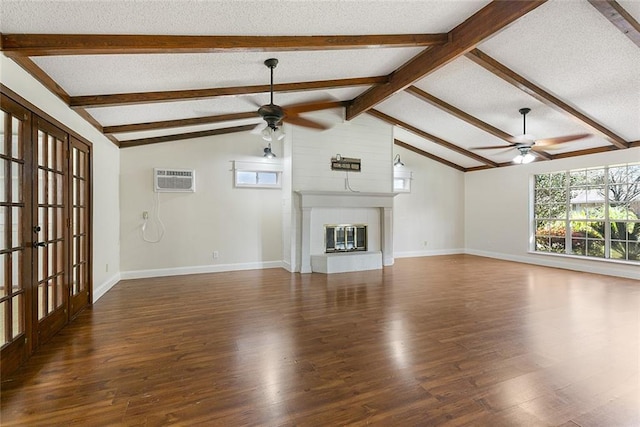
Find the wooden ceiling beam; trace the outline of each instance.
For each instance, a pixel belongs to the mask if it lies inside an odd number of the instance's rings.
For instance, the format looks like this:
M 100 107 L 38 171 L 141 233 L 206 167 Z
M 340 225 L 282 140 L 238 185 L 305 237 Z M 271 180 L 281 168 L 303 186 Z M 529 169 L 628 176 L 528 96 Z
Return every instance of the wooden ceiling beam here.
M 554 155 L 554 159 L 558 159 L 567 158 L 586 155 L 606 152 L 613 151 L 617 150 L 616 147 L 609 145 L 610 146 L 597 147 L 580 150 L 568 152 L 560 153 Z
M 477 64 L 548 106 L 556 110 L 568 115 L 593 132 L 605 138 L 618 148 L 624 149 L 629 147 L 629 143 L 616 134 L 548 92 L 513 71 L 481 51 L 476 48 L 466 54 L 466 57 L 473 61 Z
M 590 4 L 623 33 L 637 46 L 640 47 L 640 23 L 631 15 L 618 3 L 614 0 L 589 0 Z
M 256 126 L 254 125 L 242 125 L 244 126 L 239 126 L 195 132 L 185 133 L 170 135 L 166 135 L 158 137 L 145 138 L 130 140 L 119 141 L 120 148 L 126 148 L 172 141 L 206 137 L 216 135 L 250 131 Z
M 12 59 L 21 67 L 50 91 L 68 105 L 71 98 L 69 94 L 34 62 L 29 57 L 17 57 Z M 90 124 L 103 134 L 103 127 L 99 122 L 84 109 L 77 109 L 76 112 Z M 106 135 L 107 138 L 118 147 L 119 143 L 113 136 Z
M 466 172 L 466 168 L 442 158 L 422 150 L 409 144 L 394 138 L 394 144 L 398 146 L 423 156 L 452 168 L 456 169 L 462 172 Z
M 476 127 L 481 130 L 486 132 L 511 144 L 513 140 L 513 136 L 479 119 L 428 93 L 415 86 L 409 86 L 405 91 L 430 104 L 450 114 L 459 119 Z M 536 151 L 536 154 L 547 160 L 551 160 L 552 156 L 545 152 L 541 151 Z M 509 148 L 507 145 L 505 148 Z
M 154 54 L 209 53 L 225 51 L 260 52 L 270 51 L 333 50 L 372 48 L 422 47 L 440 45 L 448 42 L 448 34 L 400 34 L 378 35 L 333 35 L 311 36 L 207 36 L 185 35 L 136 35 L 74 34 L 2 34 L 0 48 L 8 56 L 94 55 L 111 54 Z
M 173 128 L 216 123 L 227 121 L 255 118 L 259 117 L 257 111 L 250 111 L 252 112 L 237 113 L 200 117 L 152 122 L 130 124 L 107 126 L 103 127 L 104 134 L 112 134 L 134 132 Z
M 449 42 L 445 44 L 432 46 L 416 56 L 389 75 L 389 82 L 385 84 L 374 86 L 364 93 L 353 99 L 347 109 L 347 120 L 352 119 L 434 71 L 468 52 L 486 39 L 537 7 L 543 4 L 546 0 L 537 1 L 533 0 L 524 0 L 520 1 L 493 1 L 448 33 Z
M 369 109 L 367 113 L 390 124 L 397 126 L 417 135 L 432 142 L 440 145 L 453 151 L 471 158 L 481 163 L 494 167 L 498 167 L 498 164 L 488 159 L 467 150 L 443 139 L 428 133 L 409 124 L 401 121 L 396 118 L 385 114 L 375 109 Z
M 51 92 L 60 98 L 64 103 L 69 104 L 71 98 L 69 94 L 56 82 L 36 64 L 28 57 L 18 57 L 13 60 L 28 73 L 46 87 Z
M 70 98 L 69 105 L 73 108 L 107 107 L 121 105 L 143 104 L 163 102 L 182 101 L 192 99 L 214 98 L 224 96 L 236 96 L 270 92 L 270 85 L 255 85 L 253 86 L 244 86 L 186 90 L 113 94 L 76 96 Z M 274 84 L 274 92 L 282 93 L 307 91 L 380 84 L 388 81 L 386 76 L 339 79 L 320 81 L 299 82 Z

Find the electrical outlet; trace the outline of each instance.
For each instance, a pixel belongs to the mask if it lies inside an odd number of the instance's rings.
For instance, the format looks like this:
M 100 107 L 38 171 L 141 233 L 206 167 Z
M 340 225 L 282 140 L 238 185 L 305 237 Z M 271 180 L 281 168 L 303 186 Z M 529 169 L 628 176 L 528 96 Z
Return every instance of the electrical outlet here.
M 142 216 L 144 220 L 147 220 L 149 216 L 148 211 L 143 211 Z
M 219 251 L 213 251 L 213 257 L 214 259 L 218 259 L 219 257 Z
M 107 264 L 106 263 L 105 272 L 108 272 L 109 270 L 109 265 Z
M 428 245 L 428 241 L 425 240 L 424 243 L 424 247 L 427 247 Z

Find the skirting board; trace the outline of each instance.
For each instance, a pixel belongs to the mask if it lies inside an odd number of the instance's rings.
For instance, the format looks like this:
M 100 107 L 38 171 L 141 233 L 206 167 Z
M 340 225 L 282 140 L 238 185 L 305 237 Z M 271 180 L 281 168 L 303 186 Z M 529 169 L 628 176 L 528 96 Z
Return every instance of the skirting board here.
M 560 257 L 540 255 L 534 255 L 530 257 L 524 256 L 517 256 L 507 254 L 467 249 L 466 254 L 517 262 L 576 271 L 598 274 L 640 280 L 640 273 L 636 267 L 634 271 L 623 271 L 623 269 L 617 268 L 602 261 L 593 261 L 586 259 L 585 260 L 579 259 L 574 264 L 573 258 L 565 259 L 560 259 Z
M 462 254 L 466 251 L 463 249 L 441 249 L 439 250 L 432 250 L 416 251 L 394 252 L 394 258 L 408 258 L 429 256 L 450 255 Z
M 183 275 L 233 271 L 275 268 L 284 268 L 283 261 L 272 261 L 268 262 L 244 263 L 235 264 L 215 265 L 194 266 L 158 269 L 130 271 L 121 272 L 121 280 L 132 279 L 159 277 Z
M 117 273 L 111 277 L 101 284 L 97 286 L 94 286 L 92 294 L 93 302 L 94 303 L 100 298 L 115 285 L 121 280 L 121 273 Z

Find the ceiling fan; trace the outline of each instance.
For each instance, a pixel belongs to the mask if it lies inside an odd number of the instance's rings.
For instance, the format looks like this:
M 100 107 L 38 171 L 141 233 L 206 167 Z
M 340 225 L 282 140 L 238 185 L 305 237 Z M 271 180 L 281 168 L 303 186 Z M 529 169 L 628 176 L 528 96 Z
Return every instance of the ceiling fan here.
M 264 61 L 264 63 L 270 70 L 271 77 L 270 82 L 270 103 L 265 105 L 259 106 L 258 113 L 265 121 L 267 125 L 261 132 L 263 138 L 268 141 L 280 140 L 285 137 L 281 127 L 283 122 L 287 122 L 296 125 L 319 130 L 324 130 L 329 129 L 327 125 L 299 116 L 299 113 L 318 109 L 328 102 L 325 100 L 308 103 L 297 104 L 285 107 L 274 104 L 273 99 L 274 90 L 273 89 L 273 73 L 279 61 L 275 58 L 271 58 Z
M 534 153 L 543 149 L 555 148 L 555 146 L 568 142 L 584 138 L 591 135 L 587 133 L 542 139 L 536 139 L 531 135 L 526 133 L 526 115 L 532 110 L 529 108 L 521 108 L 519 111 L 523 118 L 523 134 L 521 135 L 508 138 L 510 144 L 507 146 L 502 145 L 498 146 L 478 147 L 472 149 L 485 149 L 516 148 L 520 153 L 512 160 L 516 163 L 529 163 L 535 159 Z

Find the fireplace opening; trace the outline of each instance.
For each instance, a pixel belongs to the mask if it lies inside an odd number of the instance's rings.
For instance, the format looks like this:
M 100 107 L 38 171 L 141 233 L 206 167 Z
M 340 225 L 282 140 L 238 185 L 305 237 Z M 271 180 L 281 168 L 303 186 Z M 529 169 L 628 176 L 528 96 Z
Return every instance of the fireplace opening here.
M 325 225 L 325 253 L 327 253 L 361 251 L 367 251 L 367 226 L 363 224 L 344 224 L 342 225 Z

